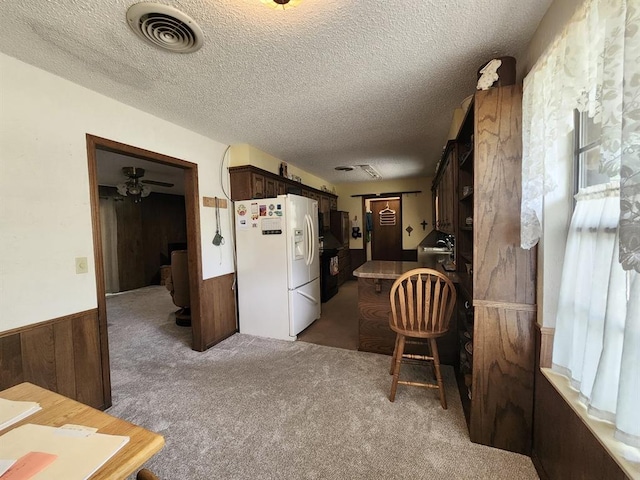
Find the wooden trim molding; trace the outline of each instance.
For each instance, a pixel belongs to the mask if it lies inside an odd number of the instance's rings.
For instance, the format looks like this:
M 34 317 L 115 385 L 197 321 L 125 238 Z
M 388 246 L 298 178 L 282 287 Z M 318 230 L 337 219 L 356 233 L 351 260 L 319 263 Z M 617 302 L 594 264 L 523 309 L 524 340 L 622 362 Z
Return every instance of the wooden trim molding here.
M 112 405 L 111 395 L 110 365 L 107 328 L 106 291 L 104 275 L 104 266 L 102 246 L 101 226 L 99 208 L 99 190 L 96 151 L 99 145 L 103 146 L 112 147 L 114 142 L 90 135 L 86 135 L 87 147 L 88 170 L 89 178 L 91 216 L 93 237 L 94 259 L 97 299 L 97 307 L 99 330 L 99 338 L 101 353 L 103 394 L 106 408 Z
M 544 327 L 536 322 L 535 326 L 539 333 L 540 337 L 539 366 L 542 368 L 551 368 L 552 364 L 552 357 L 555 329 L 550 327 Z
M 97 308 L 37 323 L 0 333 L 0 391 L 23 382 L 27 381 L 87 404 L 95 408 L 104 409 L 110 406 L 110 397 L 104 397 L 103 378 L 103 369 Z
M 537 312 L 537 304 L 527 304 L 517 303 L 501 302 L 482 300 L 473 300 L 473 306 L 487 308 L 495 308 L 507 310 L 511 310 L 529 312 Z

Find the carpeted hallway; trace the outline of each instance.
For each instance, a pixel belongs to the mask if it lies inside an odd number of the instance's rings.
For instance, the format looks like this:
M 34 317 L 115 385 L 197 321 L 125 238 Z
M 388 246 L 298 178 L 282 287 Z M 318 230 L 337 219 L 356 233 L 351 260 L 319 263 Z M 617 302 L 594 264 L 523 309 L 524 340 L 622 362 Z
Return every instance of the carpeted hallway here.
M 175 308 L 165 287 L 155 286 L 107 297 L 113 404 L 108 412 L 165 435 L 166 445 L 147 465 L 164 480 L 263 479 L 538 479 L 530 458 L 470 443 L 451 369 L 445 367 L 445 378 L 450 409 L 441 410 L 436 392 L 413 388 L 399 388 L 395 404 L 388 401 L 390 357 L 305 343 L 280 341 L 237 334 L 203 353 L 190 350 L 190 329 L 176 326 L 172 314 Z

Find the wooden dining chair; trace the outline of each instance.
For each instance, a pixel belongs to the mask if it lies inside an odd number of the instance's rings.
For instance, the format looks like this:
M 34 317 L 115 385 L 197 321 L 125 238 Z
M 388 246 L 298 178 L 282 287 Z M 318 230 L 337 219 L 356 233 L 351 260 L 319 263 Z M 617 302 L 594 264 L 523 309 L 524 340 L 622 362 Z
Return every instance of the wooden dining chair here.
M 159 477 L 158 477 L 153 473 L 149 470 L 145 468 L 144 468 L 139 471 L 138 472 L 136 476 L 136 480 L 159 480 Z
M 390 369 L 393 378 L 389 400 L 394 401 L 398 384 L 439 389 L 440 401 L 443 409 L 447 409 L 446 397 L 440 369 L 439 357 L 436 339 L 447 333 L 456 301 L 456 292 L 452 281 L 445 275 L 433 269 L 419 268 L 407 272 L 397 279 L 392 286 L 390 292 L 391 312 L 389 318 L 390 328 L 396 332 L 396 341 Z M 431 363 L 436 383 L 424 383 L 399 380 L 400 368 L 405 359 L 414 362 L 426 361 Z M 428 355 L 404 354 L 405 344 L 426 344 Z

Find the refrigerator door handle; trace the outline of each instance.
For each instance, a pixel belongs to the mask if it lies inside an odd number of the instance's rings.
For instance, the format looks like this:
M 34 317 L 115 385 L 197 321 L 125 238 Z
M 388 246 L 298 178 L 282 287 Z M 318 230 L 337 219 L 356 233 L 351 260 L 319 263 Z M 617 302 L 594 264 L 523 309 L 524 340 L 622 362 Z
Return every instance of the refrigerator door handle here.
M 307 252 L 306 265 L 311 265 L 313 258 L 314 253 L 313 230 L 313 226 L 311 221 L 311 217 L 309 215 L 305 215 L 305 219 L 307 230 Z
M 304 292 L 298 290 L 297 293 L 310 301 L 314 304 L 318 304 L 318 300 Z

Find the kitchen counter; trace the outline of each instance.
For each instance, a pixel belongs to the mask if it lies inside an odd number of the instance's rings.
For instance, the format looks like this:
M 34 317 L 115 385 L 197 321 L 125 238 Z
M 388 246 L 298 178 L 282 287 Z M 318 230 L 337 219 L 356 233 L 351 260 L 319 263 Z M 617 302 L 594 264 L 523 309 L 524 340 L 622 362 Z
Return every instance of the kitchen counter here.
M 422 266 L 417 262 L 369 261 L 352 272 L 358 279 L 359 338 L 358 343 L 358 350 L 392 355 L 395 344 L 395 333 L 389 328 L 390 301 L 389 297 L 392 283 L 404 273 Z M 446 335 L 437 340 L 441 363 L 452 365 L 456 363 L 458 355 L 458 348 L 456 320 L 455 315 L 451 320 L 449 331 Z M 455 272 L 445 272 L 440 263 L 435 269 L 446 275 L 455 283 L 459 280 Z M 427 353 L 424 349 L 417 347 L 411 353 Z
M 416 268 L 423 268 L 423 265 L 417 262 L 383 261 L 369 261 L 354 270 L 353 275 L 359 278 L 380 279 L 394 280 L 398 278 L 404 273 Z M 442 264 L 437 264 L 433 269 L 444 274 L 454 283 L 459 283 L 458 273 L 445 271 Z
M 354 270 L 353 275 L 360 278 L 389 279 L 394 280 L 398 278 L 404 273 L 412 269 L 419 268 L 419 264 L 415 262 L 383 261 L 369 261 Z

